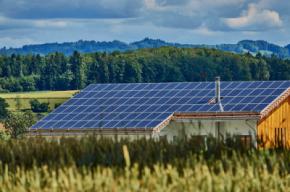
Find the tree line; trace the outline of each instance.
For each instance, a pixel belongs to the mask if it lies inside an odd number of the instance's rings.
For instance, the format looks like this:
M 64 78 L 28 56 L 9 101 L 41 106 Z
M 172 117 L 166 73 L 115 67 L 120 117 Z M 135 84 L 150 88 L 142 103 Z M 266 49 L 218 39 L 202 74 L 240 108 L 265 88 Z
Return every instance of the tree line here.
M 13 54 L 9 56 L 0 55 L 0 92 L 7 92 L 31 91 L 40 90 L 65 90 L 82 89 L 87 85 L 93 83 L 124 83 L 147 82 L 198 81 L 212 81 L 218 74 L 224 81 L 239 80 L 290 80 L 290 60 L 283 60 L 274 56 L 270 57 L 263 57 L 260 53 L 253 57 L 250 53 L 241 55 L 212 49 L 198 48 L 185 48 L 163 47 L 152 49 L 143 49 L 135 51 L 106 53 L 91 53 L 81 54 L 76 51 L 70 56 L 66 56 L 62 53 L 56 52 L 44 56 L 28 54 L 29 55 L 19 55 Z

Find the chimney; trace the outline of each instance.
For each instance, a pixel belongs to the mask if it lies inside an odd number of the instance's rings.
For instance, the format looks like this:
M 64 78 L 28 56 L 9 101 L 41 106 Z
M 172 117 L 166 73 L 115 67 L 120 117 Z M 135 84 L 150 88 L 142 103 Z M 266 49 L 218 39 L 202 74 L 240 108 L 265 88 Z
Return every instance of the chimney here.
M 218 77 L 220 76 L 216 77 L 215 82 L 216 93 L 215 98 L 216 96 L 216 102 L 219 106 L 220 110 L 220 112 L 223 112 L 224 111 L 221 101 L 221 94 L 220 81 L 220 77 Z

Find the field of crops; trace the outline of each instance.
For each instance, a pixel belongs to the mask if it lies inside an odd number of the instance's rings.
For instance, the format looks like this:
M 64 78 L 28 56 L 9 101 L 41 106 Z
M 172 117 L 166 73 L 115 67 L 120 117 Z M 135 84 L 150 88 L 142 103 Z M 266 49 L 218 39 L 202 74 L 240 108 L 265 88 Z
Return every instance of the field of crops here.
M 9 105 L 9 110 L 14 111 L 16 111 L 26 109 L 30 109 L 30 100 L 35 99 L 36 99 L 41 102 L 44 102 L 49 103 L 50 109 L 54 109 L 55 105 L 61 104 L 62 103 L 72 96 L 73 94 L 77 92 L 78 91 L 71 90 L 73 91 L 38 91 L 34 92 L 14 93 L 1 93 L 0 96 L 2 98 L 4 98 Z
M 286 150 L 260 150 L 245 148 L 236 143 L 219 144 L 213 140 L 209 140 L 206 146 L 197 146 L 196 140 L 192 139 L 169 143 L 164 140 L 158 141 L 149 140 L 129 141 L 124 140 L 117 142 L 105 139 L 97 139 L 93 136 L 76 139 L 70 138 L 54 140 L 49 140 L 41 138 L 33 138 L 17 140 L 0 141 L 0 191 L 264 191 L 290 191 L 290 152 Z

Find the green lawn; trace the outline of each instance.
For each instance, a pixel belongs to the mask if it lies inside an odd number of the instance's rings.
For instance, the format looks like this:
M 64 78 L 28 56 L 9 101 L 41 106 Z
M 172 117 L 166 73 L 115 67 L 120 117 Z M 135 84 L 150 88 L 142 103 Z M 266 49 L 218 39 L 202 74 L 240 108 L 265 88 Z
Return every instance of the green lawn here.
M 41 102 L 48 102 L 50 107 L 50 109 L 55 109 L 54 108 L 56 104 L 60 104 L 64 102 L 73 96 L 73 94 L 77 92 L 77 90 L 71 90 L 67 91 L 41 91 L 31 92 L 11 93 L 1 93 L 0 96 L 2 98 L 4 98 L 9 105 L 8 109 L 12 111 L 16 111 L 24 109 L 30 109 L 30 100 L 35 99 L 39 100 Z M 17 107 L 17 101 L 19 104 L 19 110 Z

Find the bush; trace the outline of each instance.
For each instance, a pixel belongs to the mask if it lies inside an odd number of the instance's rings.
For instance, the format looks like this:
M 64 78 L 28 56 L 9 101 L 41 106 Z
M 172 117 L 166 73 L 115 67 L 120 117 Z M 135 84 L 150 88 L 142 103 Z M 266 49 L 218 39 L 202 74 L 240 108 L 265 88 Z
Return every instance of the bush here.
M 0 119 L 5 119 L 7 117 L 8 113 L 7 107 L 9 106 L 5 100 L 6 99 L 0 98 Z
M 49 103 L 41 103 L 36 99 L 34 99 L 30 101 L 31 109 L 33 112 L 37 113 L 48 112 L 49 110 Z
M 24 113 L 9 113 L 5 121 L 4 122 L 4 126 L 12 138 L 18 138 L 24 134 L 30 126 L 32 126 L 35 122 L 33 114 L 32 115 L 31 111 L 28 111 Z
M 10 139 L 11 138 L 10 134 L 6 131 L 2 130 L 0 130 L 0 140 L 2 140 L 6 141 Z
M 61 105 L 63 103 L 55 103 L 54 107 L 55 109 Z

